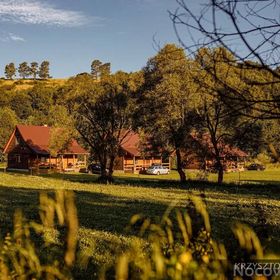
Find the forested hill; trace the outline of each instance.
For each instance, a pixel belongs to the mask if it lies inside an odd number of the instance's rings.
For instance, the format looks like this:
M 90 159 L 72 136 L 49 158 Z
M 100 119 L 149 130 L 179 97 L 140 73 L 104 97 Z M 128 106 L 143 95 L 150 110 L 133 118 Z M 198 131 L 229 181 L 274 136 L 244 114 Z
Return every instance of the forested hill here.
M 0 79 L 0 148 L 2 148 L 5 144 L 16 124 L 22 124 L 43 125 L 41 124 L 54 125 L 58 124 L 66 125 L 68 121 L 68 114 L 65 107 L 62 104 L 61 100 L 63 100 L 62 93 L 67 80 L 68 79 L 59 79 L 37 80 L 26 79 L 16 80 L 8 80 Z

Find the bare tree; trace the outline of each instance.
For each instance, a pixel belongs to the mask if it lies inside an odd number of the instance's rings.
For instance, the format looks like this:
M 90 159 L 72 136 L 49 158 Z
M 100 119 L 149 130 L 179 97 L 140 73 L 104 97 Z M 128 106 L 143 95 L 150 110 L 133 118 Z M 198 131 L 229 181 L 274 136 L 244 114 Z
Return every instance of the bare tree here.
M 280 23 L 279 12 L 280 3 L 276 0 L 207 0 L 200 8 L 198 13 L 191 2 L 184 0 L 174 0 L 178 3 L 178 8 L 175 12 L 169 11 L 178 39 L 190 56 L 196 56 L 199 49 L 206 48 L 210 49 L 215 48 L 223 48 L 230 52 L 232 56 L 227 56 L 229 68 L 234 68 L 239 72 L 240 79 L 247 84 L 247 88 L 229 85 L 225 80 L 221 80 L 216 71 L 215 66 L 205 69 L 217 80 L 223 83 L 227 90 L 222 93 L 227 94 L 228 92 L 235 93 L 225 100 L 231 100 L 228 104 L 230 107 L 232 101 L 240 101 L 237 106 L 237 102 L 233 102 L 232 110 L 247 112 L 250 107 L 250 117 L 266 119 L 280 119 L 280 89 L 279 85 L 280 81 Z M 251 88 L 256 87 L 261 88 L 262 94 L 256 94 Z M 214 60 L 211 65 L 215 65 Z

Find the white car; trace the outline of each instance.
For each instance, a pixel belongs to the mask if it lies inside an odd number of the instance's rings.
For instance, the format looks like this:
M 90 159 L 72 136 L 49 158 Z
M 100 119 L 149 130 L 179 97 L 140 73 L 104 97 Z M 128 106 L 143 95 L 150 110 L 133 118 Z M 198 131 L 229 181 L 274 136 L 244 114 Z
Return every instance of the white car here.
M 146 171 L 147 174 L 158 175 L 165 174 L 169 174 L 169 169 L 165 167 L 164 167 L 161 165 L 152 165 L 154 166 L 150 166 Z

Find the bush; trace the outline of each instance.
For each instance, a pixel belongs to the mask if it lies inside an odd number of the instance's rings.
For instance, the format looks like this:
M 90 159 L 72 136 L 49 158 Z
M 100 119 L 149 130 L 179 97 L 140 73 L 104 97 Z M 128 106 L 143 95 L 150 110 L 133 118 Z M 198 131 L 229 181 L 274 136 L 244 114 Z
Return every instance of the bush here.
M 256 162 L 259 163 L 264 164 L 264 165 L 268 164 L 272 162 L 272 158 L 266 153 L 261 153 L 257 155 Z

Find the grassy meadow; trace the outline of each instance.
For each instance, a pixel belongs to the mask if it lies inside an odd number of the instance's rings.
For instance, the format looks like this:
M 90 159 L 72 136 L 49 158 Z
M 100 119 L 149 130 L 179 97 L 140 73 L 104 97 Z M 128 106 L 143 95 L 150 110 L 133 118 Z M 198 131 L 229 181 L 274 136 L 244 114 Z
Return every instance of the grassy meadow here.
M 67 81 L 67 79 L 58 79 L 40 80 L 26 79 L 16 80 L 12 80 L 0 79 L 0 87 L 13 88 L 18 91 L 22 91 L 31 89 L 33 88 L 35 84 L 37 84 L 41 82 L 45 84 L 43 85 L 50 86 L 63 86 Z
M 19 208 L 23 210 L 25 216 L 29 219 L 38 220 L 39 193 L 60 190 L 74 190 L 79 221 L 79 247 L 87 259 L 84 269 L 78 268 L 75 273 L 77 279 L 83 275 L 84 279 L 95 279 L 97 271 L 103 267 L 108 267 L 113 264 L 118 253 L 123 251 L 132 244 L 137 244 L 145 248 L 146 240 L 137 236 L 137 231 L 133 232 L 127 229 L 131 217 L 136 214 L 141 214 L 158 223 L 167 209 L 171 206 L 175 208 L 187 209 L 189 194 L 202 196 L 207 206 L 212 226 L 212 232 L 215 239 L 227 245 L 229 250 L 234 251 L 237 244 L 230 228 L 238 221 L 250 225 L 259 236 L 264 247 L 267 252 L 280 253 L 280 240 L 279 236 L 280 228 L 280 194 L 279 190 L 280 170 L 275 169 L 262 172 L 248 171 L 241 174 L 235 173 L 225 175 L 225 182 L 233 181 L 238 182 L 241 175 L 242 184 L 225 184 L 219 187 L 213 182 L 199 182 L 191 181 L 185 186 L 180 186 L 177 180 L 177 174 L 173 172 L 169 175 L 156 176 L 117 174 L 115 185 L 105 185 L 97 184 L 97 175 L 79 174 L 65 174 L 38 176 L 0 172 L 0 217 L 1 225 L 0 232 L 2 237 L 12 230 L 14 212 Z M 261 180 L 262 184 L 245 184 L 245 181 L 259 183 Z M 210 179 L 214 180 L 215 175 L 210 175 Z M 195 177 L 194 172 L 189 175 Z

